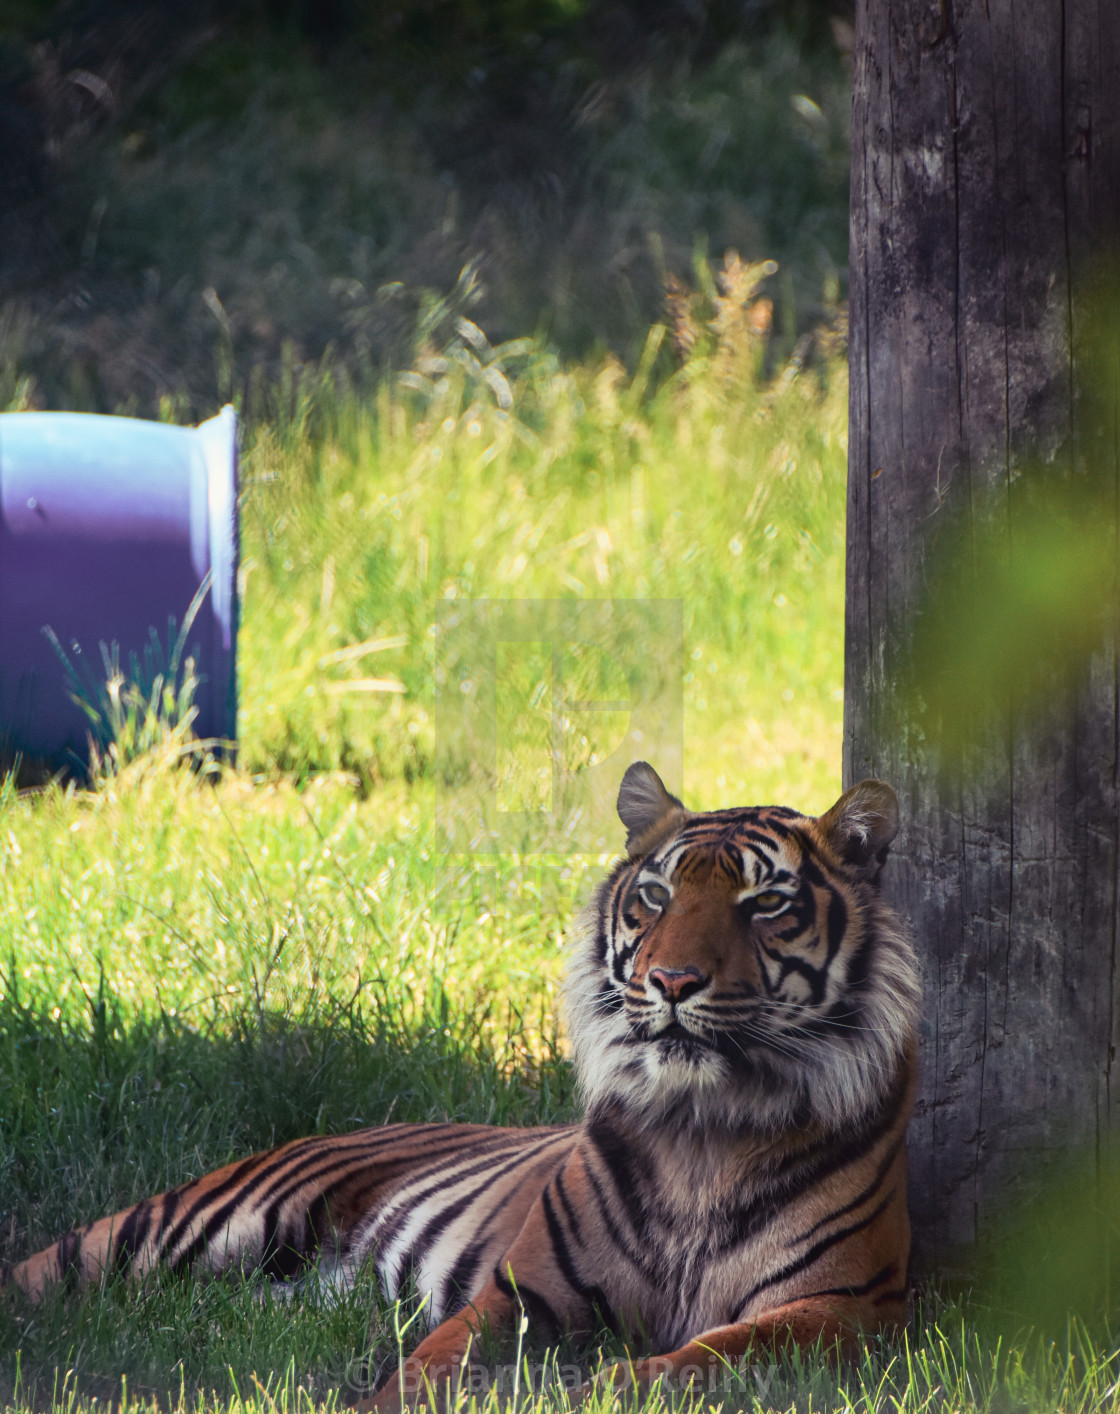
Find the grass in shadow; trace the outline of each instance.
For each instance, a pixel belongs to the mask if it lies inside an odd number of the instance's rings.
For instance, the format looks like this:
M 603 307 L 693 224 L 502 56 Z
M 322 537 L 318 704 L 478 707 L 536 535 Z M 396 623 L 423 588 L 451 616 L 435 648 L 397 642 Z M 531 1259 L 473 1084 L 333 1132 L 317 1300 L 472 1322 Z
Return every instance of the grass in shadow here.
M 343 1002 L 318 1000 L 282 1016 L 261 1011 L 216 1015 L 188 1027 L 181 1018 L 129 1019 L 102 981 L 86 1016 L 54 1017 L 22 1002 L 17 989 L 9 989 L 0 1007 L 0 1129 L 6 1138 L 0 1161 L 0 1210 L 6 1217 L 2 1257 L 13 1260 L 54 1239 L 76 1222 L 90 1220 L 260 1149 L 308 1134 L 339 1132 L 378 1122 L 449 1120 L 504 1124 L 549 1123 L 572 1116 L 571 1075 L 554 1042 L 528 1060 L 520 1018 L 507 1013 L 495 1033 L 493 1015 L 453 1011 L 445 995 L 433 991 L 418 1014 L 406 1020 L 383 988 L 364 986 Z M 62 1288 L 35 1309 L 8 1292 L 0 1328 L 0 1394 L 12 1395 L 17 1361 L 24 1394 L 51 1388 L 57 1368 L 66 1367 L 86 1395 L 114 1396 L 124 1375 L 133 1392 L 176 1396 L 180 1380 L 190 1389 L 225 1388 L 271 1366 L 279 1348 L 319 1390 L 353 1381 L 369 1342 L 370 1316 L 380 1308 L 371 1279 L 342 1295 L 308 1282 L 291 1300 L 275 1294 L 266 1281 L 218 1282 L 161 1275 L 137 1287 L 116 1279 L 80 1297 Z M 384 1358 L 392 1319 L 384 1317 L 375 1358 Z

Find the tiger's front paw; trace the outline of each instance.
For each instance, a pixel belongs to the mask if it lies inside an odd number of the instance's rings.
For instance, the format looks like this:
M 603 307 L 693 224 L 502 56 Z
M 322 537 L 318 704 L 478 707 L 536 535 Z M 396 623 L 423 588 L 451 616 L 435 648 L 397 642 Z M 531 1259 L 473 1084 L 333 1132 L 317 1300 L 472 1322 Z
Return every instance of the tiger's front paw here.
M 631 1390 L 643 1396 L 656 1386 L 661 1386 L 665 1391 L 686 1392 L 697 1386 L 711 1388 L 708 1382 L 715 1364 L 712 1360 L 706 1367 L 696 1363 L 684 1363 L 669 1356 L 652 1356 L 643 1359 L 622 1361 L 610 1366 L 581 1388 L 577 1393 L 579 1403 L 584 1403 L 594 1393 L 605 1389 L 620 1393 Z
M 399 1414 L 403 1410 L 429 1410 L 439 1414 L 453 1406 L 461 1383 L 468 1387 L 471 1368 L 455 1360 L 445 1363 L 423 1360 L 409 1359 L 393 1372 L 378 1391 L 358 1406 L 359 1414 Z
M 399 1377 L 395 1374 L 372 1395 L 361 1400 L 358 1405 L 359 1414 L 399 1414 L 402 1404 Z

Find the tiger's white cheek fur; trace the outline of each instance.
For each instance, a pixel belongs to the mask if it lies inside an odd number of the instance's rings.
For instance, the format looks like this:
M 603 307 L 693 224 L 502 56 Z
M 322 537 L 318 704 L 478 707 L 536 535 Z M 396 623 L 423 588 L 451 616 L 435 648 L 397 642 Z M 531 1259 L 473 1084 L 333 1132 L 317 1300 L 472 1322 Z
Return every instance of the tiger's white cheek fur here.
M 809 981 L 797 971 L 789 972 L 783 983 L 775 978 L 774 985 L 776 989 L 774 995 L 776 1001 L 801 1009 L 809 1006 L 812 1001 L 812 987 Z

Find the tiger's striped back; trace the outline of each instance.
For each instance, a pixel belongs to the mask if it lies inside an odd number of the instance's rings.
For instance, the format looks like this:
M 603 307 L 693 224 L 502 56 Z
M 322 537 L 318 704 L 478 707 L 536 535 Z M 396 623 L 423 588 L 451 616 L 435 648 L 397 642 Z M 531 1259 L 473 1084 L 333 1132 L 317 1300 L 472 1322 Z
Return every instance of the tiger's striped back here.
M 111 1270 L 142 1276 L 160 1263 L 175 1272 L 199 1266 L 213 1273 L 260 1269 L 275 1280 L 289 1280 L 315 1260 L 323 1277 L 347 1286 L 363 1263 L 371 1259 L 386 1295 L 393 1300 L 411 1276 L 432 1295 L 431 1314 L 437 1319 L 473 1298 L 520 1230 L 530 1206 L 575 1143 L 575 1127 L 523 1129 L 444 1124 L 399 1124 L 295 1141 L 235 1163 L 68 1234 L 12 1270 L 10 1279 L 36 1300 L 57 1280 L 96 1281 Z

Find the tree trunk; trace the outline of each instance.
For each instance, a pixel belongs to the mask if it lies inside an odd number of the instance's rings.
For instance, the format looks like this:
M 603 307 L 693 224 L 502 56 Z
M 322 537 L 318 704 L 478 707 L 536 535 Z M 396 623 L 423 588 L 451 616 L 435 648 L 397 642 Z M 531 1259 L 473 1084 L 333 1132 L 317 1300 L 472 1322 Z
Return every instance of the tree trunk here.
M 1118 484 L 1117 388 L 1109 390 L 1113 425 L 1103 441 L 1077 391 L 1090 292 L 1088 261 L 1120 226 L 1120 2 L 1113 0 L 858 0 L 853 127 L 845 784 L 878 775 L 898 789 L 904 825 L 884 880 L 888 895 L 913 926 L 926 977 L 920 1098 L 911 1131 L 911 1205 L 920 1260 L 941 1264 L 976 1240 L 1047 1154 L 1081 1143 L 1102 1146 L 1118 1115 L 1116 967 L 1120 933 L 1120 715 L 1115 641 L 1085 665 L 1056 730 L 1030 732 L 1012 718 L 965 773 L 953 775 L 916 730 L 893 715 L 939 537 L 1003 501 L 1012 554 L 1017 477 L 1027 457 L 1074 457 L 1093 435 L 1096 474 Z

